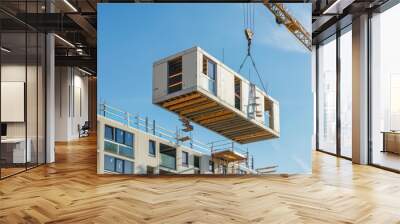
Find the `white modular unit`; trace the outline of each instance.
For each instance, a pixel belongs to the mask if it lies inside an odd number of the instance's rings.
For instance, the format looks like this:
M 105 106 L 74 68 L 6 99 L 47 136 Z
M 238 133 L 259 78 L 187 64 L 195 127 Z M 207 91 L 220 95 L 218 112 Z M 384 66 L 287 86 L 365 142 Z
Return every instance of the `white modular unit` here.
M 153 103 L 162 107 L 237 142 L 242 143 L 247 143 L 279 137 L 279 103 L 256 86 L 203 50 L 197 46 L 157 61 L 153 65 Z

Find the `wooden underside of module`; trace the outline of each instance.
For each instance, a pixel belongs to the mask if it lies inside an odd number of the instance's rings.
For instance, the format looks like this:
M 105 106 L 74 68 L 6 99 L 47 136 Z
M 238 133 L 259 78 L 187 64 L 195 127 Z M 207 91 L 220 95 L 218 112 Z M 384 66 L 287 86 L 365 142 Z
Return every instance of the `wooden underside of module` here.
M 226 137 L 242 144 L 260 141 L 278 137 L 275 133 L 264 127 L 253 122 L 236 111 L 215 101 L 204 94 L 199 92 L 194 92 L 183 95 L 158 103 L 159 105 L 168 110 L 175 112 L 180 116 L 188 119 L 198 124 L 216 132 Z
M 229 149 L 225 150 L 214 152 L 212 154 L 213 157 L 219 159 L 230 162 L 237 161 L 241 161 L 246 160 L 246 156 L 244 155 L 242 155 L 236 152 L 231 150 L 232 149 Z

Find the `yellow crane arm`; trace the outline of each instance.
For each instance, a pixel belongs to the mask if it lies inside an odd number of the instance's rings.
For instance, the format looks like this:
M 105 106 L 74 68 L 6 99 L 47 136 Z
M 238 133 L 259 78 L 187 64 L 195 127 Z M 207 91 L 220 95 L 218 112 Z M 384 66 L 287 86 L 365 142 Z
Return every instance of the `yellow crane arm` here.
M 264 0 L 263 3 L 273 14 L 275 16 L 276 20 L 279 24 L 284 24 L 289 31 L 308 49 L 311 51 L 312 49 L 312 40 L 311 36 L 301 24 L 289 14 L 282 3 L 269 3 L 269 1 L 268 0 Z

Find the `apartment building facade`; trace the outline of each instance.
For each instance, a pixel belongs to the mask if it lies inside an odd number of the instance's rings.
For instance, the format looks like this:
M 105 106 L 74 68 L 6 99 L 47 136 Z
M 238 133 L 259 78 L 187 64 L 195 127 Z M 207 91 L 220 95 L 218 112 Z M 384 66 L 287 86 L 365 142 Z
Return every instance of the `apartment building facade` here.
M 192 139 L 182 140 L 187 137 L 182 134 L 177 134 L 157 125 L 152 121 L 120 111 L 120 115 L 126 114 L 127 118 L 123 121 L 113 118 L 110 114 L 115 116 L 117 110 L 108 106 L 102 105 L 103 111 L 102 115 L 98 115 L 97 124 L 98 129 L 97 136 L 97 170 L 99 174 L 137 174 L 141 175 L 146 174 L 152 175 L 165 174 L 254 174 L 257 172 L 251 168 L 252 160 L 247 152 L 239 152 L 239 149 L 235 148 L 234 143 L 220 143 L 204 144 Z

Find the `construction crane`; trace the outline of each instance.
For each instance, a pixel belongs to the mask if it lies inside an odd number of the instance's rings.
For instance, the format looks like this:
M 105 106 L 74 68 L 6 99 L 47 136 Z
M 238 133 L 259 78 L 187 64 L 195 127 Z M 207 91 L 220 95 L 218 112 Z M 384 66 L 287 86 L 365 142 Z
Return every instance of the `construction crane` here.
M 283 24 L 310 52 L 312 49 L 312 42 L 311 35 L 307 31 L 287 10 L 282 3 L 270 3 L 269 0 L 263 0 L 263 4 L 268 8 L 275 17 L 276 22 L 279 24 Z M 254 5 L 246 5 L 246 7 L 243 7 L 244 28 L 244 32 L 248 43 L 247 46 L 247 53 L 240 66 L 238 72 L 240 73 L 248 58 L 249 58 L 256 73 L 259 79 L 264 91 L 267 92 L 267 90 L 262 80 L 257 68 L 253 56 L 252 58 L 251 49 L 252 41 L 254 34 Z M 249 74 L 249 81 L 251 82 L 250 72 Z
M 263 2 L 263 3 L 271 12 L 275 17 L 278 24 L 282 24 L 285 25 L 288 30 L 310 51 L 312 50 L 312 41 L 311 36 L 301 24 L 287 11 L 282 3 L 269 3 L 269 1 L 265 0 Z

